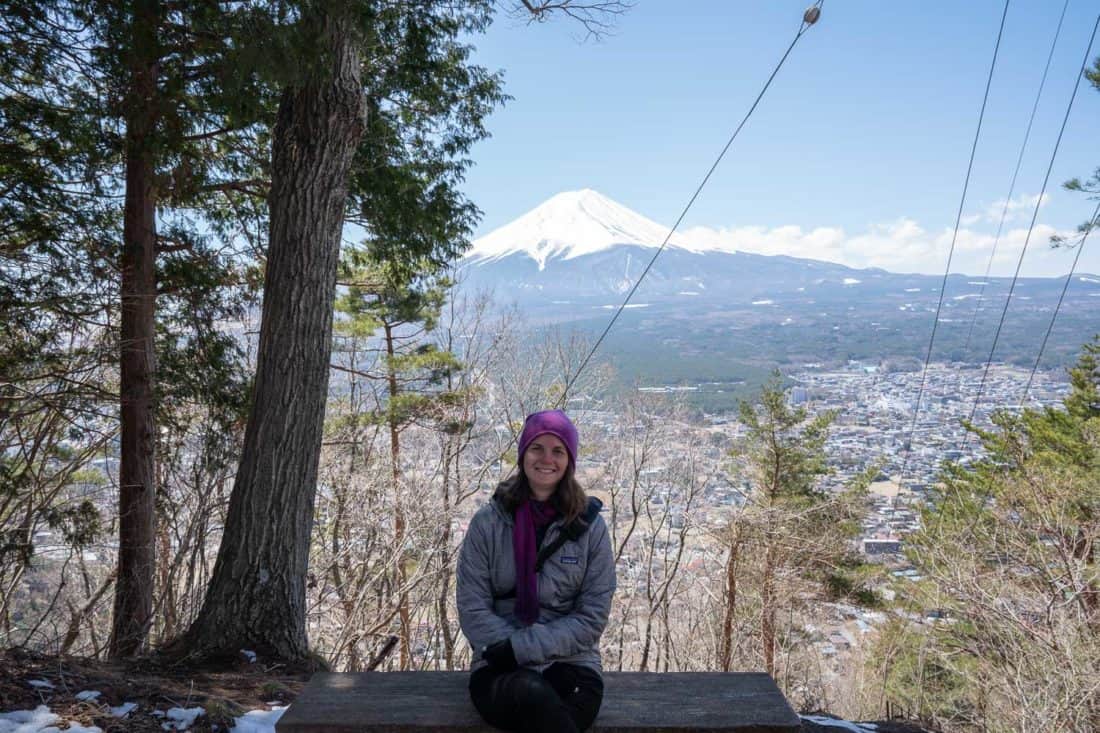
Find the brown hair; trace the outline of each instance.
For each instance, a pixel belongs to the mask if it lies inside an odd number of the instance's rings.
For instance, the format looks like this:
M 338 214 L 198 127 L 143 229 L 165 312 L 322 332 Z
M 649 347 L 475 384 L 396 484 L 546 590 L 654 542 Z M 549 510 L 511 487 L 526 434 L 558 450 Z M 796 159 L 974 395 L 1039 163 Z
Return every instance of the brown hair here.
M 565 473 L 550 498 L 551 503 L 563 515 L 566 525 L 583 514 L 587 506 L 587 496 L 583 488 L 575 477 L 573 463 L 570 461 Z M 499 484 L 494 494 L 506 511 L 513 514 L 518 507 L 532 495 L 522 465 L 518 465 L 513 473 Z

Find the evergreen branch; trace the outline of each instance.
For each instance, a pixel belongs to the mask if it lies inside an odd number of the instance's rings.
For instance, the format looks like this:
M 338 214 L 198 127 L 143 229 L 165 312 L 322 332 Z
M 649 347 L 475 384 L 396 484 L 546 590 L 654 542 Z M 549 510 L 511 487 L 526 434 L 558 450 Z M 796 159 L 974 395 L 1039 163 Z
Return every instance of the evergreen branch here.
M 249 179 L 251 180 L 229 181 L 209 184 L 202 186 L 197 190 L 201 193 L 214 192 L 235 192 L 244 193 L 264 200 L 267 196 L 267 190 L 270 186 L 270 181 L 265 179 Z

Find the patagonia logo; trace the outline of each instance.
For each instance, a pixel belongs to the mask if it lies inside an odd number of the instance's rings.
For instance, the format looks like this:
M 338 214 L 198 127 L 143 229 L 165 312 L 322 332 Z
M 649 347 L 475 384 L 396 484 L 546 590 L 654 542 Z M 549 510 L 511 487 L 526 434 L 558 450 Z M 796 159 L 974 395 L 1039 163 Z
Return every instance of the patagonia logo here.
M 579 563 L 579 558 L 575 556 L 562 556 L 560 559 L 562 564 L 574 564 L 574 565 Z

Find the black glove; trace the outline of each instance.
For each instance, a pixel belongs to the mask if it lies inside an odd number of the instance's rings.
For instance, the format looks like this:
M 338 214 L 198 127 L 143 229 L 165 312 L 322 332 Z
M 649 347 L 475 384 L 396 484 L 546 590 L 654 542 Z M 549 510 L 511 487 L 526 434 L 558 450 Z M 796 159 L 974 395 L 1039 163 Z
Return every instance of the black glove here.
M 509 638 L 488 646 L 482 653 L 483 658 L 493 670 L 502 673 L 515 671 L 519 666 L 517 662 L 512 644 Z

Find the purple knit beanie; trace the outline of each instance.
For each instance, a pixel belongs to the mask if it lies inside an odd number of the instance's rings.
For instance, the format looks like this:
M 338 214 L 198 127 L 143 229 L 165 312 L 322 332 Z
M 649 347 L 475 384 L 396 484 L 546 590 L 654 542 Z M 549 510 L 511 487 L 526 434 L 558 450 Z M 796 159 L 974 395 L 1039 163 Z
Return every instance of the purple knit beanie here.
M 559 410 L 546 410 L 533 413 L 526 418 L 525 424 L 518 443 L 518 459 L 521 465 L 525 451 L 533 440 L 541 435 L 550 434 L 560 439 L 568 451 L 571 463 L 576 468 L 576 458 L 579 447 L 579 436 L 576 428 L 563 411 Z

